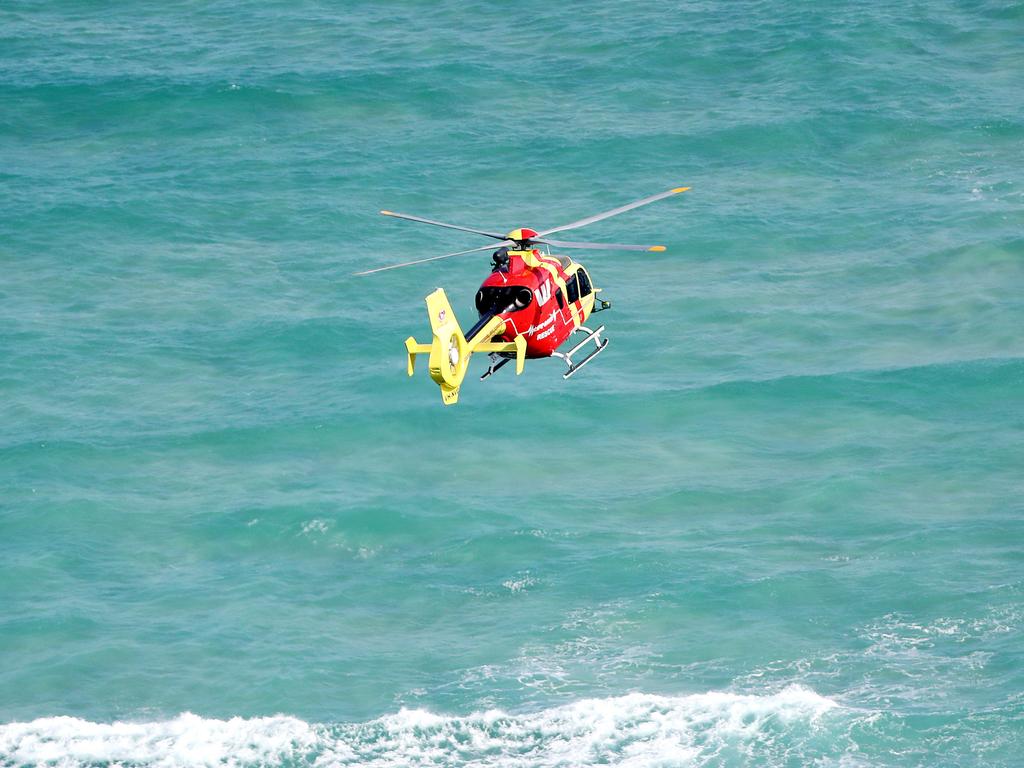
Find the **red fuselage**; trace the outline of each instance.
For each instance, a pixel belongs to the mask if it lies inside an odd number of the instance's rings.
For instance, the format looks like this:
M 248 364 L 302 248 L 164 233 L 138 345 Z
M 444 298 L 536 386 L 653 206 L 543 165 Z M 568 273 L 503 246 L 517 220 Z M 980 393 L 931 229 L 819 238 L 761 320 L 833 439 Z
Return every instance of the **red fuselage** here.
M 581 265 L 565 257 L 548 256 L 534 251 L 510 251 L 507 266 L 495 271 L 484 280 L 476 296 L 476 307 L 481 317 L 491 313 L 505 320 L 507 326 L 499 339 L 512 342 L 519 333 L 523 335 L 527 344 L 527 357 L 534 358 L 548 357 L 567 340 L 574 330 L 584 323 L 594 308 L 594 292 L 588 275 Z

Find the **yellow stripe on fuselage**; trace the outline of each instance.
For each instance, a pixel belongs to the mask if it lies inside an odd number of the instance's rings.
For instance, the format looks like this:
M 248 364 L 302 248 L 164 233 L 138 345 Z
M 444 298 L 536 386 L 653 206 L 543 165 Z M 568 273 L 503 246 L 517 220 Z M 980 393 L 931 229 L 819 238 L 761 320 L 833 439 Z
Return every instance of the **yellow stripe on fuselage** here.
M 557 287 L 561 289 L 564 297 L 566 294 L 566 282 L 560 275 L 558 269 L 560 263 L 553 257 L 539 257 L 534 255 L 532 251 L 511 251 L 508 253 L 519 255 L 523 260 L 526 265 L 532 269 L 540 268 L 546 270 L 551 276 Z

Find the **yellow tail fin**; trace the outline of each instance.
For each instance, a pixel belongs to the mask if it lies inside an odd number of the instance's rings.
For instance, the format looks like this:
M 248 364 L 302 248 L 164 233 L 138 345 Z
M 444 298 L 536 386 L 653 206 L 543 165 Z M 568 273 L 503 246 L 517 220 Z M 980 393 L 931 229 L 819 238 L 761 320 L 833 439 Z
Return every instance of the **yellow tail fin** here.
M 460 326 L 443 289 L 439 288 L 426 298 L 427 309 L 434 338 L 429 357 L 429 369 L 431 377 L 439 384 L 444 405 L 454 404 L 458 399 L 459 389 L 467 368 L 470 355 L 468 345 Z

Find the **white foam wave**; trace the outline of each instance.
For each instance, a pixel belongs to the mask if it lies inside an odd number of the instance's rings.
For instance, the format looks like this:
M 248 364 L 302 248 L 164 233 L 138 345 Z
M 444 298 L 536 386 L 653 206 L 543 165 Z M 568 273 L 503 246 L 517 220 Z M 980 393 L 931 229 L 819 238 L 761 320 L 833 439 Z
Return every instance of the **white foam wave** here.
M 144 723 L 115 722 L 110 724 L 95 723 L 72 717 L 41 718 L 27 723 L 13 723 L 0 726 L 0 766 L 49 765 L 70 768 L 77 766 L 157 766 L 161 768 L 176 768 L 180 766 L 232 766 L 269 765 L 294 759 L 296 755 L 315 750 L 320 740 L 315 729 L 298 719 L 283 716 L 247 719 L 236 717 L 229 720 L 205 719 L 189 712 L 169 721 Z
M 69 717 L 55 717 L 0 726 L 0 766 L 45 765 L 73 768 L 80 766 L 219 766 L 309 765 L 318 767 L 358 765 L 379 768 L 395 766 L 566 766 L 597 763 L 624 766 L 717 764 L 752 760 L 767 765 L 822 758 L 828 751 L 827 713 L 838 705 L 806 688 L 794 686 L 773 695 L 759 696 L 718 692 L 678 697 L 638 694 L 602 699 L 589 699 L 521 716 L 494 710 L 456 718 L 420 710 L 405 710 L 361 724 L 311 725 L 292 717 L 216 720 L 186 714 L 165 722 L 100 724 Z

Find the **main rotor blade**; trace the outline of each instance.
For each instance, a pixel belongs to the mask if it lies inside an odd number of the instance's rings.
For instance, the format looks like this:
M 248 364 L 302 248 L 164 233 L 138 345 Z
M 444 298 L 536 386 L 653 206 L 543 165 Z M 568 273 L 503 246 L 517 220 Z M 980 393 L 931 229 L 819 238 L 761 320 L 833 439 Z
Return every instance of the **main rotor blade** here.
M 659 245 L 654 245 L 650 246 L 644 245 L 615 244 L 561 241 L 555 240 L 546 239 L 542 240 L 534 240 L 531 242 L 542 243 L 558 248 L 606 250 L 644 251 L 657 252 L 661 252 L 666 250 L 665 246 Z
M 625 212 L 641 206 L 646 205 L 676 194 L 687 191 L 690 187 L 677 187 L 665 192 L 644 198 L 608 211 L 601 213 L 558 227 L 539 232 L 537 237 L 541 238 L 547 235 L 581 227 Z
M 506 246 L 515 245 L 514 241 L 507 240 L 498 243 L 447 254 L 382 267 L 355 273 L 354 276 L 364 276 L 379 272 L 400 268 L 475 252 L 493 250 Z
M 498 234 L 446 223 L 436 221 L 420 217 L 384 210 L 379 212 L 384 215 L 451 229 L 468 232 L 485 236 L 500 240 L 504 240 L 507 237 L 503 234 Z

